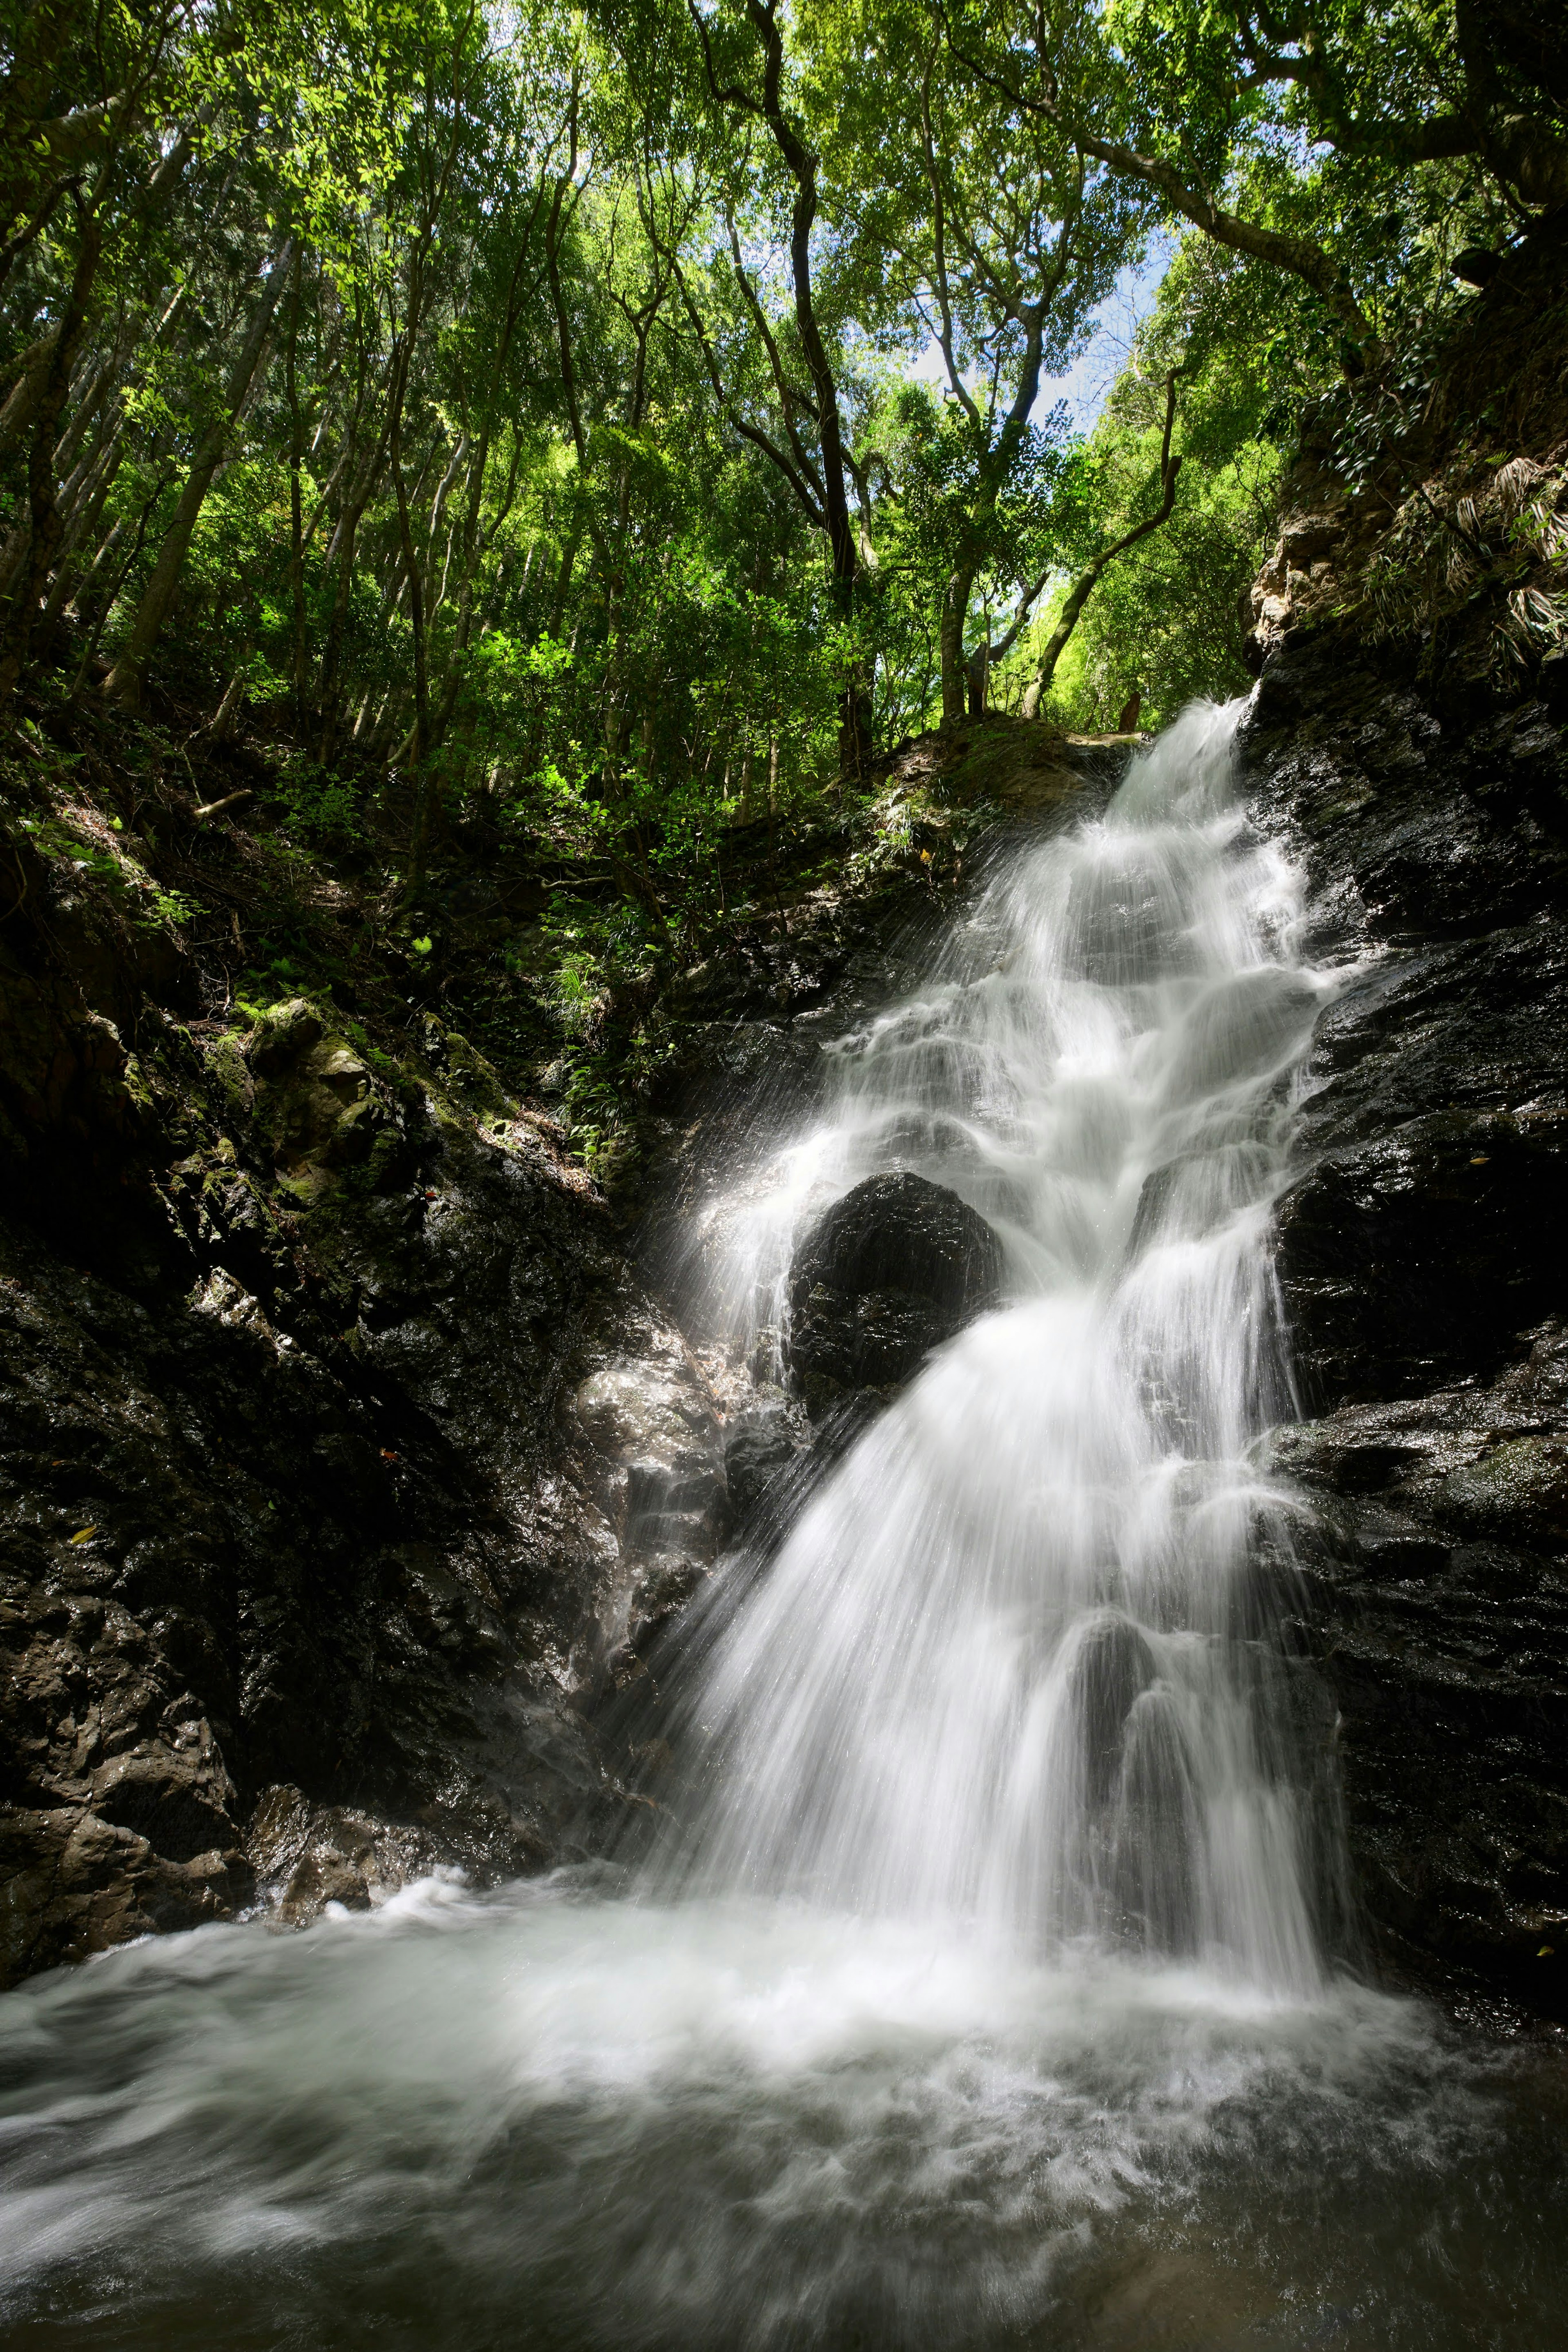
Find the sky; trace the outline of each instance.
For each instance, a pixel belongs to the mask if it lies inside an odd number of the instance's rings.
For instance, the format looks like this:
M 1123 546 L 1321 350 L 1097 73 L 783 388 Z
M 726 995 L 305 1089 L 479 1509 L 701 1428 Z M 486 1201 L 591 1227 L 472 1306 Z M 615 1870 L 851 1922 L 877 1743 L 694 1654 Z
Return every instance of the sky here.
M 1123 270 L 1113 291 L 1093 313 L 1094 332 L 1086 351 L 1064 375 L 1042 383 L 1033 416 L 1038 423 L 1060 402 L 1065 403 L 1075 429 L 1087 434 L 1096 420 L 1115 381 L 1129 355 L 1138 325 L 1149 313 L 1174 248 L 1168 239 L 1156 236 L 1143 260 Z M 917 379 L 938 386 L 946 381 L 945 363 L 934 341 L 914 364 L 910 373 Z

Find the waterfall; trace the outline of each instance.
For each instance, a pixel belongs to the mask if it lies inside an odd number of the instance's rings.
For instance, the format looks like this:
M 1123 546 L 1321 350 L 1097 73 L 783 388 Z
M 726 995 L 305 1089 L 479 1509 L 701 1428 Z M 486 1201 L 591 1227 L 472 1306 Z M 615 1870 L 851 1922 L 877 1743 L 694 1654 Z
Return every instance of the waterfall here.
M 1423 2012 L 1328 1966 L 1319 1916 L 1336 1856 L 1313 1682 L 1281 1640 L 1281 1596 L 1248 1538 L 1256 1515 L 1279 1511 L 1251 1441 L 1291 1405 L 1268 1244 L 1302 1047 L 1329 983 L 1297 961 L 1298 880 L 1233 802 L 1230 711 L 1197 710 L 1138 759 L 1104 815 L 1014 850 L 915 994 L 836 1045 L 827 1112 L 715 1203 L 706 1229 L 714 1298 L 734 1349 L 772 1370 L 792 1237 L 864 1174 L 906 1167 L 961 1192 L 1006 1246 L 1003 1301 L 942 1349 L 824 1478 L 779 1548 L 737 1551 L 683 1626 L 665 1721 L 681 1760 L 664 1838 L 636 1867 L 591 1864 L 483 1892 L 449 1872 L 290 1936 L 251 1922 L 152 1939 L 32 1982 L 0 2002 L 0 2333 L 20 2345 L 272 2346 L 563 2352 L 1002 2352 L 1006 2347 L 1409 2344 L 1441 2352 L 1517 2340 L 1568 2294 L 1568 2203 L 1558 2115 L 1531 2075 L 1465 2055 Z
M 800 1895 L 857 1915 L 964 1917 L 1038 1950 L 1091 1936 L 1207 1959 L 1261 1987 L 1305 1991 L 1319 1980 L 1308 1760 L 1293 1754 L 1290 1679 L 1248 1556 L 1249 1520 L 1265 1496 L 1245 1457 L 1250 1440 L 1289 1409 L 1290 1386 L 1269 1253 L 1269 1212 L 1282 1178 L 1291 1087 L 1326 985 L 1294 960 L 1300 885 L 1280 849 L 1252 834 L 1229 786 L 1236 706 L 1195 709 L 1134 761 L 1104 815 L 1024 850 L 992 885 L 934 982 L 841 1044 L 828 1116 L 784 1154 L 729 1232 L 727 1296 L 777 1315 L 791 1234 L 827 1200 L 872 1171 L 905 1167 L 957 1191 L 1004 1238 L 1009 1277 L 1007 1300 L 938 1354 L 831 1475 L 679 1693 L 698 1800 L 687 1833 L 658 1866 L 679 1881 Z

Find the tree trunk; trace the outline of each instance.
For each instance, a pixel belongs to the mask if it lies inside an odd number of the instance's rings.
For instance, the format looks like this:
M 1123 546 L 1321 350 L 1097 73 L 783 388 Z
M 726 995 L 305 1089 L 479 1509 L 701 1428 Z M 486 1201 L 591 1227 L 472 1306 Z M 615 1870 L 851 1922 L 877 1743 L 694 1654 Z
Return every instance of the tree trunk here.
M 984 716 L 988 702 L 992 651 L 988 631 L 966 665 L 965 676 L 967 691 L 968 718 L 977 719 Z
M 101 247 L 101 230 L 95 217 L 83 221 L 75 273 L 37 402 L 28 467 L 29 547 L 0 650 L 0 698 L 11 695 L 27 661 L 40 602 L 62 535 L 57 501 L 54 454 L 60 415 L 66 401 L 76 346 L 86 319 L 88 297 L 95 277 Z
M 785 110 L 782 87 L 784 48 L 775 0 L 747 0 L 747 16 L 764 51 L 761 108 L 777 147 L 795 184 L 790 237 L 791 274 L 798 331 L 811 384 L 820 451 L 823 517 L 831 551 L 833 602 L 846 631 L 858 621 L 861 565 L 846 485 L 846 465 L 836 380 L 815 311 L 810 241 L 819 208 L 817 158 L 800 137 Z M 872 751 L 872 700 L 861 663 L 850 657 L 840 700 L 840 757 L 841 772 L 858 778 L 866 772 Z
M 1182 368 L 1170 369 L 1166 378 L 1165 415 L 1160 457 L 1161 502 L 1157 510 L 1103 551 L 1075 582 L 1042 655 L 1037 675 L 1024 693 L 1020 716 L 1030 720 L 1037 716 L 1040 700 L 1051 687 L 1058 662 L 1099 579 L 1116 559 L 1164 524 L 1173 511 L 1176 485 L 1184 458 L 1171 455 L 1177 383 Z
M 201 436 L 185 484 L 130 632 L 103 689 L 106 697 L 132 709 L 140 702 L 145 665 L 173 603 L 188 550 L 203 504 L 227 450 L 231 432 L 242 412 L 257 374 L 282 283 L 290 263 L 295 240 L 286 237 L 265 280 L 249 331 L 230 379 L 222 410 Z
M 965 715 L 964 638 L 973 576 L 961 569 L 950 574 L 941 611 L 939 628 L 943 728 L 948 731 L 961 725 Z
M 400 542 L 408 592 L 414 660 L 414 710 L 411 758 L 415 782 L 409 877 L 405 899 L 413 901 L 423 887 L 429 845 L 436 824 L 438 788 L 431 770 L 429 692 L 423 583 L 412 530 L 402 463 L 400 431 L 393 430 L 389 457 L 396 499 Z
M 1105 567 L 1108 557 L 1090 566 L 1074 583 L 1041 657 L 1037 674 L 1024 692 L 1020 715 L 1027 719 L 1036 719 L 1041 699 L 1051 688 L 1060 658 L 1072 635 L 1082 612 Z
M 298 402 L 297 371 L 302 252 L 296 252 L 292 274 L 288 337 L 286 357 L 286 386 L 290 419 L 289 488 L 290 501 L 290 549 L 289 570 L 291 618 L 290 683 L 297 703 L 303 699 L 307 665 L 307 623 L 304 583 L 304 545 L 301 478 L 304 453 L 303 420 Z

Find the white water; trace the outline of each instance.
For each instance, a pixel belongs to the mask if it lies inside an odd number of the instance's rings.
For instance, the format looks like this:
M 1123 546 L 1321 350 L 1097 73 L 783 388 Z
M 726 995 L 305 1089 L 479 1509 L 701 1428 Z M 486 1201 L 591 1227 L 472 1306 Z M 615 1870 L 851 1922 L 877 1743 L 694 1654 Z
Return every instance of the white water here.
M 1500 2231 L 1488 2098 L 1420 2011 L 1333 1975 L 1316 1924 L 1335 1851 L 1274 1604 L 1246 1567 L 1249 1518 L 1269 1504 L 1247 1447 L 1290 1404 L 1266 1248 L 1297 1063 L 1325 983 L 1293 962 L 1296 879 L 1230 803 L 1230 712 L 1193 713 L 1143 759 L 1106 817 L 1020 855 L 992 887 L 928 990 L 842 1045 L 826 1118 L 722 1207 L 719 1291 L 737 1346 L 771 1318 L 793 1230 L 871 1170 L 906 1164 L 956 1187 L 1006 1237 L 1009 1300 L 942 1353 L 821 1487 L 773 1563 L 739 1563 L 695 1639 L 679 1706 L 689 1801 L 643 1874 L 575 1873 L 481 1898 L 445 1880 L 288 1937 L 255 1927 L 206 1930 L 114 1954 L 0 2001 L 0 2308 L 9 2345 L 564 2352 L 954 2352 L 952 2347 L 1520 2344 L 1563 2289 L 1560 2132 L 1510 2147 L 1542 2217 L 1528 2244 Z
M 1302 1813 L 1311 1771 L 1285 1728 L 1287 1675 L 1247 1565 L 1249 1517 L 1266 1499 L 1245 1450 L 1289 1401 L 1268 1247 L 1269 1213 L 1283 1175 L 1291 1080 L 1328 984 L 1293 961 L 1300 886 L 1276 848 L 1252 838 L 1229 789 L 1234 710 L 1196 708 L 1134 763 L 1106 815 L 1021 855 L 989 890 L 954 955 L 983 969 L 939 982 L 841 1045 L 836 1101 L 726 1225 L 729 1301 L 780 1297 L 791 1237 L 824 1201 L 873 1170 L 905 1165 L 959 1191 L 1006 1238 L 1010 1297 L 937 1358 L 850 1456 L 811 1506 L 687 1694 L 706 1800 L 679 1867 L 710 1884 L 803 1893 L 859 1915 L 972 1920 L 1030 1954 L 1092 1935 L 1204 1960 L 1255 1989 L 1307 1994 L 1322 1980 L 1312 1878 L 1322 1843 Z

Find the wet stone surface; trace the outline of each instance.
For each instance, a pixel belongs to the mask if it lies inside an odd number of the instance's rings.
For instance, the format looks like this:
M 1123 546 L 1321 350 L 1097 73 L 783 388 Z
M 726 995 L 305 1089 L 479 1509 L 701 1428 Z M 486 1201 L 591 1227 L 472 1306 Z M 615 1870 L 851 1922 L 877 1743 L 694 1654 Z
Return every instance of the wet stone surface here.
M 801 1239 L 790 1266 L 788 1362 L 813 1418 L 844 1395 L 858 1390 L 892 1391 L 912 1376 L 928 1354 L 998 1298 L 1002 1271 L 1001 1243 L 985 1219 L 950 1191 L 909 1171 L 869 1177 L 833 1204 Z
M 0 1228 L 0 1727 L 5 1753 L 0 1982 L 148 1932 L 229 1917 L 260 1901 L 296 1924 L 334 1901 L 354 1908 L 439 1863 L 484 1883 L 592 1850 L 626 1801 L 593 1713 L 624 1656 L 682 1603 L 715 1558 L 729 1515 L 714 1400 L 674 1324 L 635 1276 L 591 1186 L 507 1108 L 478 1057 L 434 1023 L 429 1086 L 394 1095 L 298 1000 L 179 1079 L 143 1116 L 164 1154 L 116 1164 L 101 1137 L 89 1159 L 45 1118 L 12 1192 L 34 1214 Z
M 1311 1601 L 1301 1633 L 1335 1694 L 1353 1864 L 1374 1940 L 1403 1968 L 1469 1969 L 1538 2010 L 1568 2012 L 1568 1395 L 1561 1318 L 1568 1309 L 1568 758 L 1557 688 L 1502 699 L 1416 685 L 1322 634 L 1289 635 L 1266 671 L 1240 740 L 1243 780 L 1264 824 L 1280 829 L 1309 875 L 1312 954 L 1347 977 L 1318 1025 L 1297 1132 L 1299 1176 L 1280 1204 L 1278 1271 L 1292 1325 L 1307 1425 L 1277 1440 L 1277 1459 L 1310 1509 L 1290 1541 L 1304 1562 Z

